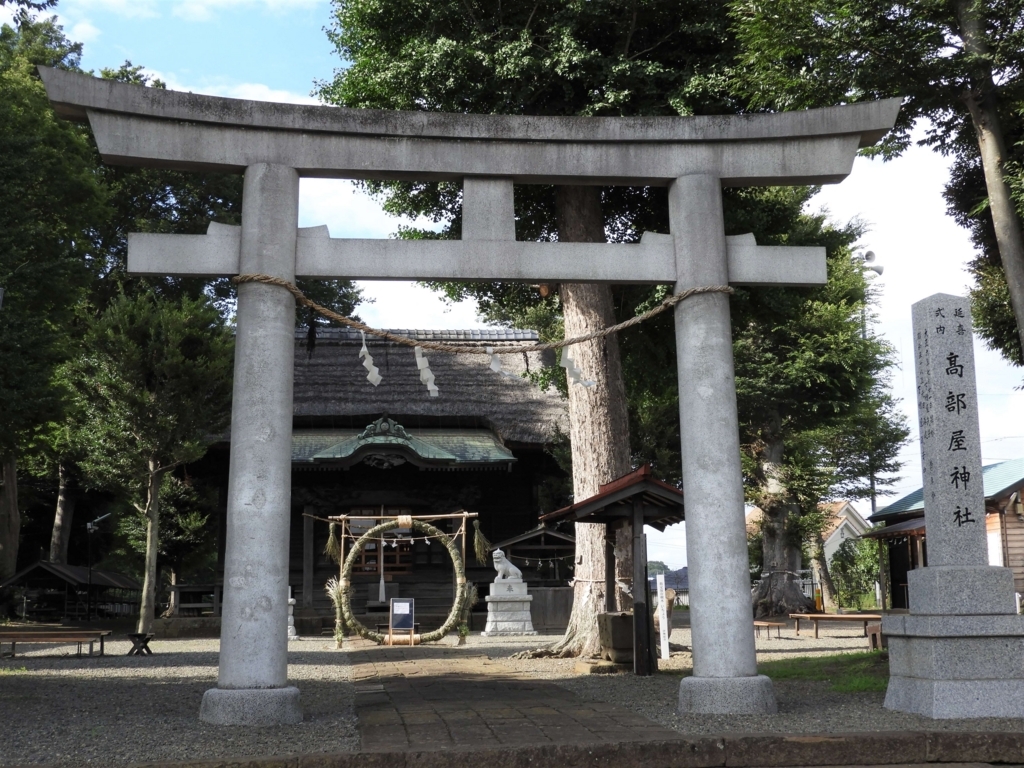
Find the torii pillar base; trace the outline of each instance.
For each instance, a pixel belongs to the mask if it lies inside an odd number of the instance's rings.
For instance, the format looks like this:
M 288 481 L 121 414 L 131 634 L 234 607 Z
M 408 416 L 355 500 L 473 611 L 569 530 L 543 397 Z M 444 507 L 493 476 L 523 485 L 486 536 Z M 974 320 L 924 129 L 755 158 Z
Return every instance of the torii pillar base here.
M 748 677 L 709 678 L 689 677 L 681 681 L 679 692 L 679 714 L 773 714 L 778 711 L 771 680 L 762 674 Z
M 210 689 L 205 692 L 201 703 L 200 720 L 213 725 L 232 725 L 263 726 L 297 724 L 302 722 L 303 718 L 300 700 L 300 693 L 297 687 L 291 687 L 264 689 Z

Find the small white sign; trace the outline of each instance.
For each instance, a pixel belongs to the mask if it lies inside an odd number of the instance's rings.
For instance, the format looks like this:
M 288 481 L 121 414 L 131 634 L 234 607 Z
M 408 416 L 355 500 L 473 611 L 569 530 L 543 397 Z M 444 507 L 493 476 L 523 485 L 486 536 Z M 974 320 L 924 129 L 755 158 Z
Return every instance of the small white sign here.
M 406 614 L 406 615 L 410 613 L 410 604 L 405 602 L 395 602 L 393 605 L 393 611 L 395 615 L 402 614 Z
M 669 643 L 669 631 L 667 613 L 665 579 L 664 574 L 657 574 L 656 579 L 658 598 L 658 609 L 660 632 L 661 657 L 663 660 L 668 659 L 670 654 Z

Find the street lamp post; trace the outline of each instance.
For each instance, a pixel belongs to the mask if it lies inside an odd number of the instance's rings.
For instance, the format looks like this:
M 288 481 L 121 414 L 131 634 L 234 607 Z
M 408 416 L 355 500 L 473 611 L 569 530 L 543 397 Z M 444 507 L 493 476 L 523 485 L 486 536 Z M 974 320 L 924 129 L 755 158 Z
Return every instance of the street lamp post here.
M 852 257 L 853 261 L 859 265 L 863 272 L 871 272 L 878 276 L 882 275 L 884 271 L 884 266 L 875 264 L 876 254 L 870 251 L 855 253 Z M 876 504 L 875 476 L 873 462 L 873 451 L 869 451 L 869 484 L 872 516 L 877 511 Z M 862 339 L 867 340 L 866 313 L 867 298 L 866 295 L 861 310 L 862 330 Z
M 87 533 L 88 584 L 87 585 L 87 623 L 91 625 L 92 617 L 92 551 L 91 542 L 92 534 L 99 529 L 98 523 L 111 515 L 108 513 L 91 521 L 86 523 Z

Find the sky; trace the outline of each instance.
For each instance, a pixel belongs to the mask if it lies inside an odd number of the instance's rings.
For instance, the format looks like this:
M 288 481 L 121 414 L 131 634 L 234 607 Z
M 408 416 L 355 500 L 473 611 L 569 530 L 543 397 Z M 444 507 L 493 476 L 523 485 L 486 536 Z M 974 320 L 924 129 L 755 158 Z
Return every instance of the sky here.
M 332 6 L 323 0 L 61 0 L 55 10 L 70 39 L 84 43 L 83 68 L 97 71 L 129 61 L 165 81 L 171 89 L 231 97 L 314 104 L 315 82 L 329 80 L 342 64 L 327 36 Z M 869 228 L 859 245 L 874 252 L 885 273 L 875 281 L 880 292 L 875 331 L 891 341 L 900 364 L 891 383 L 912 428 L 911 441 L 900 455 L 905 464 L 891 496 L 879 499 L 878 508 L 921 486 L 910 305 L 934 293 L 964 294 L 971 282 L 964 268 L 974 253 L 967 234 L 947 216 L 941 191 L 949 173 L 946 160 L 926 148 L 915 147 L 891 162 L 859 158 L 850 177 L 841 184 L 827 187 L 811 203 L 811 209 L 825 208 L 838 223 L 859 217 Z M 986 464 L 1024 456 L 1024 393 L 1016 390 L 1024 376 L 976 339 L 977 368 L 983 460 Z M 470 302 L 449 306 L 429 290 L 407 283 L 361 283 L 371 303 L 359 307 L 360 317 L 373 326 L 395 328 L 484 328 Z M 333 237 L 389 237 L 403 221 L 386 215 L 377 203 L 345 181 L 304 179 L 301 186 L 300 226 L 327 224 Z M 650 560 L 662 560 L 674 568 L 685 566 L 685 535 L 681 524 L 661 534 L 648 528 Z M 13 10 L 0 6 L 0 24 L 10 20 Z M 870 514 L 870 504 L 860 504 L 861 512 Z

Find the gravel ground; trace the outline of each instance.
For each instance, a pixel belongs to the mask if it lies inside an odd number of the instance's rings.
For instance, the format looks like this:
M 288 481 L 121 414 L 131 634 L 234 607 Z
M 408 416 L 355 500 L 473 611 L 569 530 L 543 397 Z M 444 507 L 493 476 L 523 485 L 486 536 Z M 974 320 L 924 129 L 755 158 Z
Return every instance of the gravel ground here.
M 289 645 L 289 677 L 301 689 L 305 720 L 300 726 L 256 728 L 212 727 L 198 722 L 202 692 L 216 685 L 218 640 L 155 640 L 153 657 L 126 657 L 129 642 L 108 642 L 106 657 L 76 659 L 73 647 L 37 646 L 13 659 L 0 659 L 0 765 L 40 764 L 125 766 L 138 762 L 176 759 L 282 755 L 296 753 L 356 751 L 359 746 L 347 653 L 336 651 L 332 640 L 315 638 Z M 834 693 L 826 682 L 776 681 L 775 688 L 781 714 L 773 716 L 678 716 L 675 712 L 680 677 L 692 667 L 689 652 L 675 652 L 661 673 L 645 679 L 630 675 L 577 675 L 574 659 L 510 659 L 511 654 L 552 643 L 559 635 L 524 638 L 485 638 L 473 634 L 464 648 L 470 654 L 484 654 L 521 673 L 551 680 L 587 700 L 614 703 L 686 734 L 771 732 L 812 733 L 878 730 L 991 730 L 1024 731 L 1024 720 L 1001 719 L 936 721 L 882 709 L 884 693 Z M 857 627 L 822 628 L 820 639 L 783 630 L 781 639 L 762 637 L 756 641 L 759 661 L 865 651 L 867 643 Z M 675 628 L 671 642 L 689 647 L 689 628 Z
M 207 726 L 197 720 L 203 691 L 216 686 L 218 639 L 153 641 L 154 656 L 126 657 L 130 642 L 107 642 L 107 655 L 99 658 L 75 658 L 75 647 L 23 646 L 30 651 L 0 663 L 0 765 L 44 763 L 66 766 L 92 765 L 123 766 L 139 762 L 174 759 L 280 755 L 293 753 L 356 751 L 359 745 L 347 654 L 334 650 L 333 640 L 315 638 L 289 644 L 289 680 L 300 687 L 305 718 L 301 726 L 253 728 Z
M 682 675 L 692 670 L 692 656 L 687 652 L 674 653 L 667 663 L 658 661 L 662 673 L 644 679 L 625 674 L 577 675 L 574 659 L 512 659 L 507 657 L 518 650 L 541 647 L 555 638 L 538 638 L 532 641 L 498 642 L 503 639 L 471 637 L 467 647 L 483 650 L 494 659 L 523 673 L 552 680 L 584 699 L 621 705 L 660 724 L 690 735 L 764 732 L 817 733 L 867 731 L 947 730 L 954 731 L 1024 731 L 1024 719 L 933 720 L 910 714 L 883 709 L 884 693 L 839 693 L 831 691 L 828 682 L 779 680 L 774 685 L 780 714 L 769 716 L 681 716 L 676 713 L 679 683 Z M 783 629 L 781 639 L 768 639 L 763 630 L 756 644 L 759 661 L 764 661 L 867 651 L 867 642 L 860 627 L 827 628 L 823 623 L 818 640 L 811 633 L 795 636 L 792 629 Z M 690 628 L 674 628 L 670 640 L 674 643 L 690 647 Z

